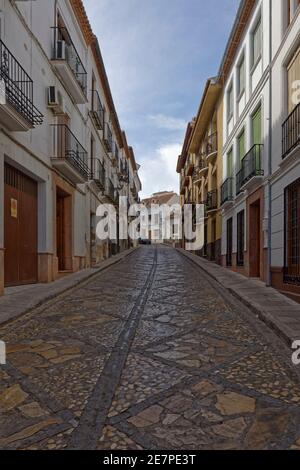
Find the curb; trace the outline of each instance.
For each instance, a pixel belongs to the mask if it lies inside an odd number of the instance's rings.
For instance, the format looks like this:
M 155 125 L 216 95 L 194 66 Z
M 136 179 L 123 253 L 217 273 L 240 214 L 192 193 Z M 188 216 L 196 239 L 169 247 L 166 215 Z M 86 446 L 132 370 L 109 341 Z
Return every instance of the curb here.
M 246 307 L 262 321 L 278 335 L 288 346 L 290 348 L 292 344 L 297 338 L 293 336 L 293 332 L 286 329 L 284 325 L 279 325 L 276 321 L 270 314 L 262 308 L 257 307 L 257 306 L 250 302 L 241 295 L 234 289 L 231 287 L 227 286 L 223 283 L 211 272 L 205 269 L 205 267 L 201 263 L 201 259 L 198 260 L 193 257 L 197 255 L 193 255 L 188 253 L 181 248 L 175 249 L 181 254 L 191 261 L 206 274 L 210 277 L 235 298 L 239 301 Z M 215 265 L 221 268 L 221 266 Z M 299 321 L 300 324 L 300 318 Z
M 45 295 L 45 297 L 36 301 L 22 311 L 18 312 L 14 315 L 12 314 L 10 317 L 2 319 L 0 317 L 0 326 L 7 324 L 12 321 L 17 319 L 24 315 L 29 313 L 56 298 L 89 281 L 95 277 L 100 273 L 124 260 L 126 258 L 139 249 L 139 247 L 135 247 L 127 250 L 106 260 L 103 261 L 97 266 L 90 268 L 93 272 L 91 272 L 84 277 L 75 280 L 71 285 L 67 286 L 58 287 L 56 291 L 48 295 Z M 73 275 L 80 274 L 80 270 Z M 5 299 L 5 296 L 0 297 L 1 302 L 1 298 Z M 0 303 L 0 308 L 2 307 Z

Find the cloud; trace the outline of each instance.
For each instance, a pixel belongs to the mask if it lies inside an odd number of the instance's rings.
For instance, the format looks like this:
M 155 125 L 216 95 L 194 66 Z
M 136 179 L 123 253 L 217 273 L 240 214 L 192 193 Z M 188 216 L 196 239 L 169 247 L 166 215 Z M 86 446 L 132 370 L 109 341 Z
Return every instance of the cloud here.
M 173 131 L 179 131 L 184 130 L 186 126 L 186 122 L 182 119 L 176 118 L 162 114 L 157 114 L 155 115 L 149 115 L 148 118 L 157 128 L 170 130 Z
M 149 196 L 154 192 L 165 191 L 174 191 L 178 193 L 179 187 L 179 176 L 176 172 L 177 159 L 182 147 L 180 143 L 172 143 L 170 144 L 162 145 L 155 150 L 154 155 L 145 155 L 141 160 L 142 165 L 140 172 L 143 189 L 142 196 L 143 198 Z

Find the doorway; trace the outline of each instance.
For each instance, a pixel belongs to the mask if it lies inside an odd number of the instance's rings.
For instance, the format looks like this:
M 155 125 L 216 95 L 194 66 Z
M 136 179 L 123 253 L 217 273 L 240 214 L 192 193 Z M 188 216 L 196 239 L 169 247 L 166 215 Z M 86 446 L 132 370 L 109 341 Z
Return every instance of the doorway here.
M 12 166 L 5 164 L 4 171 L 4 244 L 5 249 L 4 262 L 4 274 L 5 286 L 12 286 L 36 283 L 38 278 L 37 271 L 37 241 L 38 235 L 37 202 L 38 198 L 37 193 L 37 182 Z
M 260 265 L 261 243 L 261 233 L 260 210 L 260 200 L 259 200 L 249 206 L 249 269 L 249 276 L 252 277 L 260 278 L 261 272 Z
M 57 187 L 56 190 L 56 247 L 58 262 L 58 271 L 71 271 L 73 266 L 72 259 L 72 197 L 61 189 Z

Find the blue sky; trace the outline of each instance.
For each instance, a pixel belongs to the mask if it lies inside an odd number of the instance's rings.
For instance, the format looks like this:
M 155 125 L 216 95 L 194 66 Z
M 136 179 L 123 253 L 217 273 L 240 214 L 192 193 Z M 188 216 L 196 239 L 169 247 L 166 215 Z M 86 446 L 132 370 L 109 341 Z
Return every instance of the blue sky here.
M 126 131 L 129 144 L 133 146 L 137 161 L 141 166 L 140 174 L 143 186 L 142 197 L 150 195 L 153 191 L 174 190 L 178 192 L 178 176 L 176 172 L 177 157 L 180 152 L 187 122 L 196 114 L 206 79 L 217 74 L 219 66 L 240 0 L 83 0 L 93 28 L 99 40 L 112 92 L 122 128 Z

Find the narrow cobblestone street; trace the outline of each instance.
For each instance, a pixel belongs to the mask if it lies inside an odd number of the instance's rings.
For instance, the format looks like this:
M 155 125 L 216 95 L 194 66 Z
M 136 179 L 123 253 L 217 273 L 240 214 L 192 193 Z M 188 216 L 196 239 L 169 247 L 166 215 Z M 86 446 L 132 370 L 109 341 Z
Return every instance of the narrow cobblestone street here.
M 0 367 L 0 447 L 8 449 L 183 449 L 235 449 L 300 448 L 300 387 L 284 345 L 273 332 L 233 299 L 225 299 L 221 288 L 196 266 L 173 248 L 140 247 L 124 260 L 96 276 L 87 282 L 0 329 L 0 338 L 7 342 L 8 364 Z

